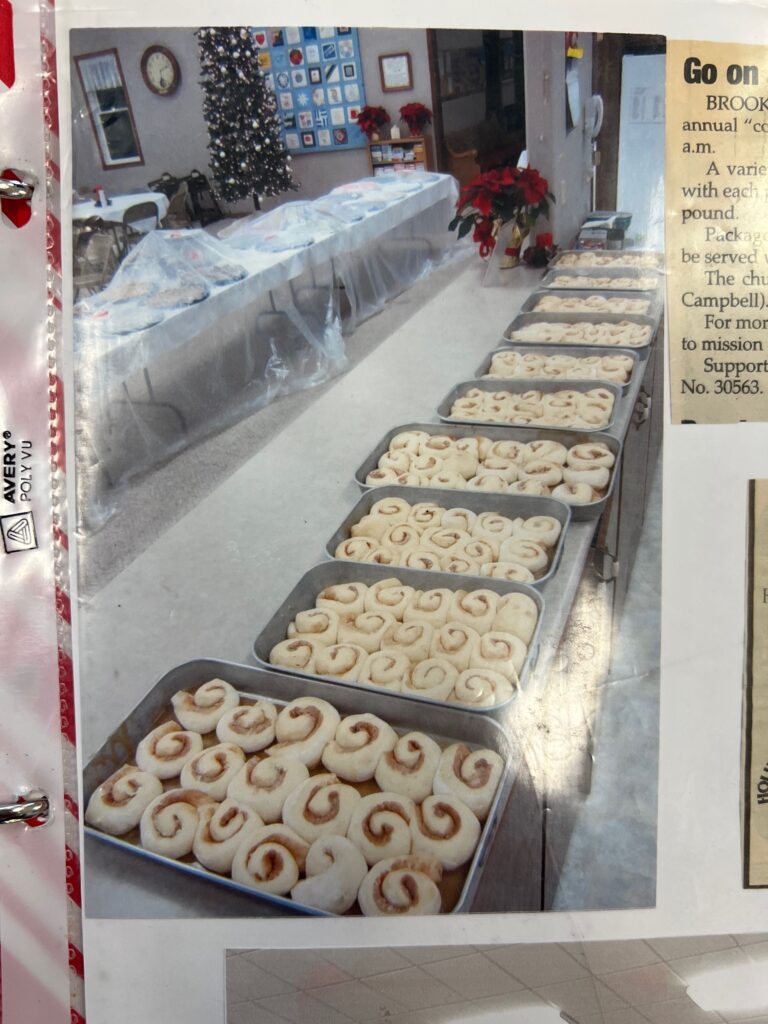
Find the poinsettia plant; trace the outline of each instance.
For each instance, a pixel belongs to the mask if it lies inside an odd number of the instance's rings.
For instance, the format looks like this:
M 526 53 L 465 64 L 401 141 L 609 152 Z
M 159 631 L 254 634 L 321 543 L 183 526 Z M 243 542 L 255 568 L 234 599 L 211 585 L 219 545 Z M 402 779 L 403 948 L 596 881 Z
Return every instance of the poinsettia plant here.
M 381 106 L 364 105 L 360 110 L 356 120 L 358 125 L 369 139 L 385 125 L 391 121 L 390 114 Z
M 405 122 L 411 135 L 421 135 L 425 127 L 431 123 L 432 117 L 432 111 L 423 104 L 419 102 L 414 102 L 403 105 L 399 111 L 401 120 Z
M 456 206 L 457 212 L 449 226 L 449 231 L 458 228 L 458 237 L 462 238 L 472 231 L 474 240 L 479 246 L 480 255 L 486 258 L 493 250 L 501 226 L 512 221 L 526 234 L 530 230 L 539 216 L 548 214 L 550 202 L 555 202 L 547 181 L 533 168 L 504 167 L 485 172 L 478 175 L 462 188 Z

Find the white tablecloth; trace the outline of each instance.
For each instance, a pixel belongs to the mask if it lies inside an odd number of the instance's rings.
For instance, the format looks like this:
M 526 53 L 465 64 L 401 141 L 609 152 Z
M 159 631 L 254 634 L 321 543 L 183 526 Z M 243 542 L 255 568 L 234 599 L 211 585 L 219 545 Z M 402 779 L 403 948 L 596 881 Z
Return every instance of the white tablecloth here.
M 105 206 L 98 206 L 94 200 L 87 200 L 73 204 L 72 214 L 73 220 L 86 219 L 95 216 L 107 221 L 122 223 L 124 213 L 130 207 L 151 201 L 156 207 L 160 221 L 166 215 L 170 202 L 164 193 L 149 192 L 120 195 L 107 195 L 111 205 Z M 154 220 L 146 220 L 133 223 L 132 228 L 145 233 L 155 228 Z

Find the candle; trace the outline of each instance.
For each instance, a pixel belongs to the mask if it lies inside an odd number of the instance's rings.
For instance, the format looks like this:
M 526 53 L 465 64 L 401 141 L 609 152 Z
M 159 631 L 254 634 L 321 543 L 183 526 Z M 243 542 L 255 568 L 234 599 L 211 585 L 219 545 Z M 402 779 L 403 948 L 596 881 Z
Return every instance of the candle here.
M 553 237 L 552 233 L 539 233 L 536 238 L 536 246 L 543 248 L 550 248 L 553 244 Z

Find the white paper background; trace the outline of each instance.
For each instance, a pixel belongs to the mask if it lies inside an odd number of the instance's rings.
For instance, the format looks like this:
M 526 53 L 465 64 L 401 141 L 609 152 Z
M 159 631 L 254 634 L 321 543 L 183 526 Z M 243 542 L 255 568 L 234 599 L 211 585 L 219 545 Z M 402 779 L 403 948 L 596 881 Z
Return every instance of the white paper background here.
M 514 942 L 641 937 L 764 930 L 768 921 L 768 891 L 743 891 L 739 818 L 747 480 L 768 475 L 768 425 L 669 427 L 667 411 L 664 458 L 662 689 L 657 908 L 650 911 L 425 918 L 414 922 L 358 920 L 86 922 L 86 952 L 89 1018 L 94 1021 L 205 1024 L 223 1019 L 223 949 L 228 946 L 321 946 Z M 76 11 L 73 0 L 58 4 L 58 46 L 63 70 L 68 66 L 67 32 L 70 27 L 205 24 L 375 24 L 658 33 L 673 37 L 768 43 L 768 5 L 694 0 L 672 4 L 586 0 L 533 5 L 423 0 L 417 9 L 411 0 L 391 0 L 385 5 L 355 2 L 313 3 L 288 0 L 254 3 L 220 2 L 215 6 L 194 0 L 162 0 L 151 5 L 101 0 L 98 9 Z M 69 125 L 69 100 L 62 73 L 61 132 Z M 65 175 L 71 168 L 65 147 L 61 159 Z

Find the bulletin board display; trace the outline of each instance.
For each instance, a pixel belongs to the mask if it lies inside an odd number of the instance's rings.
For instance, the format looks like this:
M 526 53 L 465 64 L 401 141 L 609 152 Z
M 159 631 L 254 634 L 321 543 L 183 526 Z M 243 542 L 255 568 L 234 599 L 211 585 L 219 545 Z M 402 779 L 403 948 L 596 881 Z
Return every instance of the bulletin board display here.
M 349 27 L 276 27 L 251 29 L 259 60 L 269 86 L 274 91 L 282 124 L 283 139 L 288 150 L 294 154 L 366 147 L 367 139 L 356 123 L 356 118 L 365 101 L 363 78 L 357 30 Z

